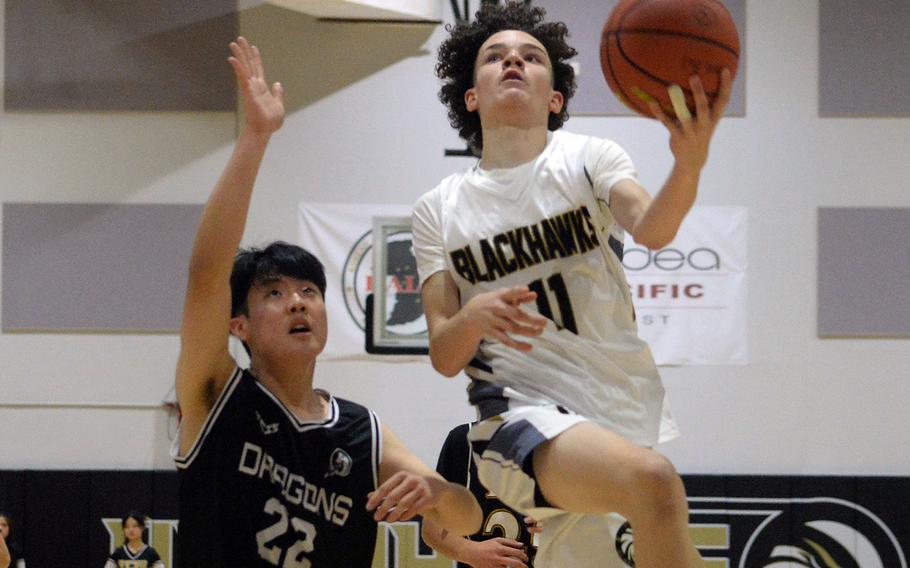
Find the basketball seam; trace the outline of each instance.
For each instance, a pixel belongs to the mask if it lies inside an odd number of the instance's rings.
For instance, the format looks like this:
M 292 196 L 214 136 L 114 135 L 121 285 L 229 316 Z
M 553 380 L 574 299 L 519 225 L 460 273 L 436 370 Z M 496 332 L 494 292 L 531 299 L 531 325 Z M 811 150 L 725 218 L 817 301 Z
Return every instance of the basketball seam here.
M 609 31 L 604 33 L 605 36 L 616 35 L 619 43 L 619 36 L 626 33 L 637 34 L 648 34 L 668 36 L 679 37 L 715 46 L 728 52 L 738 58 L 740 53 L 731 47 L 721 42 L 693 34 L 682 32 L 675 32 L 666 30 L 642 28 L 627 29 L 623 28 Z
M 623 84 L 616 75 L 614 65 L 611 59 L 614 55 L 613 50 L 609 49 L 611 48 L 608 42 L 606 52 L 608 65 L 610 73 L 617 87 L 621 92 L 626 106 L 632 105 L 636 105 L 635 100 L 629 96 Z M 641 109 L 634 108 L 630 110 L 641 112 Z M 617 50 L 619 50 L 619 39 L 617 36 Z M 624 59 L 628 60 L 621 52 L 620 54 Z
M 622 45 L 620 34 L 616 34 L 616 44 L 618 52 L 627 63 L 643 75 L 667 87 L 675 83 L 664 79 L 650 72 L 631 59 L 627 54 Z M 683 85 L 679 85 L 685 94 L 694 96 L 693 90 Z M 720 91 L 709 92 L 705 91 L 707 96 L 716 96 Z M 611 75 L 612 73 L 612 64 L 611 66 Z M 622 89 L 625 94 L 625 89 Z
M 637 98 L 630 97 L 625 88 L 616 75 L 614 67 L 611 61 L 610 66 L 611 74 L 619 87 L 628 105 L 634 105 L 633 111 L 636 111 L 646 116 L 650 115 L 650 110 L 647 104 Z M 622 48 L 620 35 L 616 34 L 616 50 L 618 50 L 618 55 L 627 62 L 634 68 L 638 69 L 646 75 L 651 77 L 651 75 L 639 67 L 632 61 L 631 61 Z M 649 0 L 639 0 L 623 14 L 618 23 L 618 29 L 621 30 L 628 16 Z M 608 36 L 607 40 L 608 52 L 608 61 L 610 61 L 611 54 L 609 48 L 609 36 L 615 34 L 609 31 L 604 34 Z M 644 104 L 644 108 L 640 107 Z M 659 82 L 663 82 L 657 79 Z

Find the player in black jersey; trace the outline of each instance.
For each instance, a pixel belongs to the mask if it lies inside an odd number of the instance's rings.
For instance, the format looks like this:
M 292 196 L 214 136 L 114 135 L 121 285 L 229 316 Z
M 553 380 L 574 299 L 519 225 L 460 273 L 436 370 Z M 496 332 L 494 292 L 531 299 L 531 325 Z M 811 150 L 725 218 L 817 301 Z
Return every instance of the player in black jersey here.
M 480 483 L 467 436 L 472 425 L 466 423 L 453 428 L 449 433 L 440 451 L 436 471 L 449 481 L 468 487 L 474 495 L 481 507 L 484 519 L 480 531 L 466 538 L 454 535 L 426 520 L 422 523 L 422 535 L 427 544 L 439 552 L 457 561 L 459 568 L 498 568 L 502 566 L 524 568 L 533 567 L 534 544 L 533 535 L 540 532 L 533 519 L 506 506 Z
M 205 208 L 193 246 L 181 332 L 181 347 L 176 376 L 178 400 L 183 414 L 175 457 L 181 478 L 177 552 L 179 568 L 256 567 L 368 567 L 372 561 L 378 521 L 409 520 L 420 514 L 456 534 L 469 534 L 478 528 L 481 515 L 476 501 L 465 488 L 448 482 L 419 460 L 366 408 L 313 388 L 316 359 L 326 342 L 325 276 L 320 262 L 302 248 L 282 243 L 236 253 L 243 233 L 254 180 L 271 134 L 280 128 L 284 118 L 283 91 L 279 83 L 268 87 L 258 49 L 239 37 L 229 59 L 240 85 L 245 118 L 232 155 Z M 242 341 L 251 359 L 250 370 L 239 370 L 228 350 L 228 331 Z
M 130 511 L 122 520 L 122 527 L 124 535 L 124 544 L 111 553 L 104 568 L 164 568 L 165 564 L 156 550 L 144 542 L 143 537 L 145 530 L 146 516 L 138 511 Z
M 125 544 L 121 547 L 116 549 L 109 557 L 104 568 L 164 568 L 165 565 L 155 549 L 147 545 L 142 545 L 134 551 Z
M 164 568 L 164 564 L 156 550 L 144 542 L 143 537 L 145 530 L 146 516 L 138 511 L 130 511 L 122 520 L 122 527 L 124 535 L 124 544 L 112 552 L 105 564 L 105 568 Z

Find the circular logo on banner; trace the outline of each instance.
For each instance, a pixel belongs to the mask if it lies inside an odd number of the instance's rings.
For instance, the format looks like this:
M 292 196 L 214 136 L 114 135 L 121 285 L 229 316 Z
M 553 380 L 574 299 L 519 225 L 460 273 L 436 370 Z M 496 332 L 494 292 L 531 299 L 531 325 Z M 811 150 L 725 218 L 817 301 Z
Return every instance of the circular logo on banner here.
M 372 275 L 373 252 L 372 229 L 362 235 L 353 245 L 342 268 L 342 290 L 346 309 L 354 322 L 361 330 L 365 330 L 366 295 L 381 289 L 385 289 L 386 307 L 386 330 L 398 335 L 419 335 L 428 331 L 423 316 L 422 301 L 410 231 L 400 231 L 389 236 L 386 252 L 386 281 L 384 287 L 376 286 Z
M 355 243 L 349 252 L 342 269 L 342 292 L 346 308 L 351 318 L 361 330 L 365 330 L 365 301 L 368 285 L 372 285 L 372 231 L 368 229 Z

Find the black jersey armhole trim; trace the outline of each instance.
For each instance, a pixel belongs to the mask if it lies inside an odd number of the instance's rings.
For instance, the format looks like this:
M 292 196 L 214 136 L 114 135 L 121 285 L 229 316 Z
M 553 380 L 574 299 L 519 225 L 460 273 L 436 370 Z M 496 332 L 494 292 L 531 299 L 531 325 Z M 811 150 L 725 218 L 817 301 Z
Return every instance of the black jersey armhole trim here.
M 382 442 L 381 425 L 377 415 L 373 411 L 369 411 L 371 423 L 372 438 L 371 443 L 371 462 L 373 473 L 374 490 L 379 487 L 379 469 L 382 458 Z
M 185 456 L 175 456 L 174 460 L 178 469 L 186 469 L 191 466 L 192 462 L 201 449 L 206 438 L 216 422 L 218 417 L 239 383 L 243 373 L 242 369 L 236 367 L 231 377 L 210 411 L 196 439 Z M 179 451 L 179 441 L 178 443 L 178 453 Z
M 473 460 L 473 444 L 470 438 L 470 432 L 474 425 L 473 421 L 467 424 L 466 440 L 468 448 L 466 470 L 466 482 L 465 487 L 470 489 L 472 481 L 471 479 L 471 475 Z

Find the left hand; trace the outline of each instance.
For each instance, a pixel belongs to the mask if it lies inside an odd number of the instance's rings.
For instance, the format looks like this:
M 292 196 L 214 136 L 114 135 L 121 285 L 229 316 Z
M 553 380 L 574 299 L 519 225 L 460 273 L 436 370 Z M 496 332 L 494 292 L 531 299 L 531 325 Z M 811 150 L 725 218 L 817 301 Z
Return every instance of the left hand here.
M 716 127 L 730 98 L 732 87 L 732 79 L 729 70 L 725 69 L 721 72 L 719 93 L 713 105 L 709 105 L 703 84 L 697 74 L 690 77 L 689 81 L 696 107 L 696 115 L 690 118 L 674 119 L 666 115 L 657 102 L 651 99 L 649 107 L 654 117 L 661 121 L 670 133 L 670 148 L 676 160 L 676 165 L 684 171 L 694 174 L 699 174 L 707 159 L 710 141 Z
M 241 91 L 246 125 L 253 132 L 269 135 L 280 128 L 285 118 L 284 91 L 280 83 L 274 83 L 270 88 L 265 78 L 265 72 L 259 50 L 256 46 L 251 45 L 244 37 L 240 37 L 229 45 L 232 55 L 228 60 L 234 70 Z
M 426 510 L 436 505 L 440 498 L 440 491 L 434 487 L 438 480 L 406 471 L 399 471 L 393 475 L 375 491 L 368 494 L 367 511 L 374 511 L 374 520 L 379 521 L 393 522 L 410 520 Z M 441 480 L 437 483 L 446 483 Z

